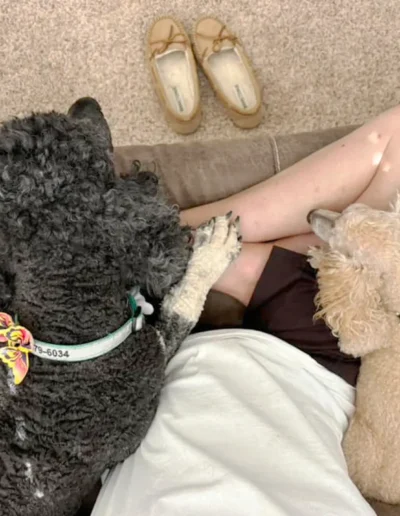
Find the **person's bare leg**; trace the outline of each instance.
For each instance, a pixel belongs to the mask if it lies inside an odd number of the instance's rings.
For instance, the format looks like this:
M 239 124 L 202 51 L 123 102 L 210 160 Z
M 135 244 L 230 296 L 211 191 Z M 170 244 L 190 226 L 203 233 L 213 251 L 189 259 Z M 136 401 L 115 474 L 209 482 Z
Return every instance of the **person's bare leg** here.
M 306 234 L 280 240 L 273 243 L 245 243 L 239 256 L 229 267 L 213 287 L 213 289 L 235 298 L 247 306 L 252 296 L 258 281 L 264 269 L 274 245 L 303 254 L 307 254 L 309 247 L 318 245 L 322 242 L 314 234 Z
M 288 236 L 306 233 L 310 230 L 306 218 L 310 210 L 322 207 L 338 211 L 358 200 L 364 200 L 378 207 L 387 206 L 400 184 L 400 105 L 386 112 L 340 140 L 322 149 L 269 179 L 229 198 L 182 212 L 182 222 L 196 227 L 213 216 L 224 214 L 232 210 L 234 214 L 241 216 L 241 228 L 244 241 L 251 242 L 264 242 Z M 390 165 L 390 172 L 385 171 Z
M 368 186 L 356 200 L 356 202 L 363 203 L 378 209 L 387 209 L 389 204 L 393 201 L 396 193 L 400 188 L 400 130 L 393 135 L 383 154 L 377 151 L 373 158 L 378 165 L 377 170 Z

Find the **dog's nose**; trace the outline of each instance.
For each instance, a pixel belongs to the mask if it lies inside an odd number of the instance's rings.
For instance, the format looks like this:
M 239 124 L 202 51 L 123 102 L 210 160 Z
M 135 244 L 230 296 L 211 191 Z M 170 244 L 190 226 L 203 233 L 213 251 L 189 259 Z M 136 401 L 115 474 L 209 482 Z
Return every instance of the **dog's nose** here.
M 313 213 L 317 210 L 313 209 L 315 210 L 311 210 L 308 214 L 307 217 L 307 221 L 310 225 L 311 223 L 312 216 L 313 214 Z
M 329 210 L 323 209 L 316 209 L 309 212 L 307 219 L 314 233 L 325 242 L 328 242 L 335 228 L 336 221 L 340 214 Z
M 154 173 L 152 172 L 144 171 L 139 173 L 138 178 L 140 181 L 141 182 L 149 182 L 155 184 L 155 185 L 158 184 L 159 180 L 158 176 Z

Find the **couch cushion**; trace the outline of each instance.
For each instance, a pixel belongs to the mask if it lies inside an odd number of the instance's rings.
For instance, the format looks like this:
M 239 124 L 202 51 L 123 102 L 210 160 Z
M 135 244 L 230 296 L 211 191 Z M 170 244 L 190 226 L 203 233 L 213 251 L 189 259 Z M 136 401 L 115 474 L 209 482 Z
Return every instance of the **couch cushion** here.
M 153 145 L 155 146 L 137 145 L 115 148 L 115 161 L 118 175 L 126 175 L 131 173 L 133 161 L 140 161 L 142 169 L 155 171 L 162 179 L 171 202 L 176 203 L 183 209 L 215 201 L 229 196 L 264 180 L 295 163 L 301 159 L 349 133 L 354 128 L 349 126 L 321 131 L 274 137 L 266 135 L 236 140 L 212 141 Z

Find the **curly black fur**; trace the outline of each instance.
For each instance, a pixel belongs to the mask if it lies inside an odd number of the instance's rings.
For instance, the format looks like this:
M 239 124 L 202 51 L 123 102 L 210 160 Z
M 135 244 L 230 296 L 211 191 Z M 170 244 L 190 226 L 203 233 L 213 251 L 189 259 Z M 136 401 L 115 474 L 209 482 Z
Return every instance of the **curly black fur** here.
M 19 322 L 30 330 L 35 337 L 48 342 L 78 344 L 99 338 L 115 330 L 130 317 L 126 293 L 135 285 L 151 296 L 162 298 L 183 275 L 188 261 L 188 230 L 180 227 L 178 209 L 167 204 L 160 192 L 157 179 L 153 174 L 140 172 L 127 179 L 115 178 L 110 130 L 95 99 L 81 99 L 64 115 L 52 112 L 9 121 L 0 130 L 0 310 L 18 315 Z M 56 363 L 32 356 L 30 370 L 22 385 L 12 386 L 5 366 L 0 363 L 0 383 L 2 395 L 0 401 L 0 514 L 6 516 L 56 516 L 72 514 L 104 470 L 125 458 L 136 449 L 151 423 L 163 380 L 165 356 L 155 329 L 148 325 L 112 352 L 98 359 L 80 363 Z

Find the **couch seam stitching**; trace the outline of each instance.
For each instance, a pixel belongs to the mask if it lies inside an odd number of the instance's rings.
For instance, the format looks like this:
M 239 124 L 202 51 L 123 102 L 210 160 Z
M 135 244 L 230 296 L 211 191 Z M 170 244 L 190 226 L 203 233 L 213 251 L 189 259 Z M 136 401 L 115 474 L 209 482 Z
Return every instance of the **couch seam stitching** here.
M 275 158 L 276 166 L 278 174 L 281 170 L 281 168 L 279 152 L 276 140 L 274 136 L 271 136 Z

